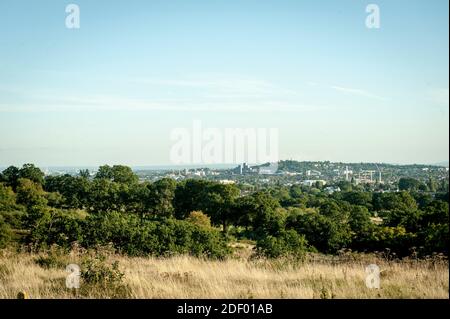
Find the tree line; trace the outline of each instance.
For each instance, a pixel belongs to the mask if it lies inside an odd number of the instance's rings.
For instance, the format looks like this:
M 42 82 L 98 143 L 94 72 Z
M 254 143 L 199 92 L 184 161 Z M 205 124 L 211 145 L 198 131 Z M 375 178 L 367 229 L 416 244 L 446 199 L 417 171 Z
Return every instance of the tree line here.
M 66 248 L 76 242 L 87 248 L 97 245 L 111 244 L 121 252 L 133 255 L 157 255 L 184 254 L 222 258 L 230 253 L 229 242 L 242 239 L 256 242 L 255 254 L 269 257 L 290 256 L 302 256 L 308 251 L 335 254 L 344 249 L 365 252 L 389 250 L 399 256 L 407 256 L 413 253 L 420 256 L 436 253 L 448 254 L 449 217 L 448 212 L 448 190 L 439 192 L 425 192 L 411 179 L 400 181 L 402 192 L 371 192 L 347 183 L 341 192 L 330 194 L 318 188 L 297 185 L 289 186 L 272 186 L 246 195 L 237 184 L 223 184 L 202 179 L 189 179 L 178 182 L 172 179 L 165 178 L 152 182 L 140 182 L 130 167 L 121 165 L 101 166 L 93 178 L 85 169 L 77 175 L 45 176 L 43 172 L 32 164 L 26 164 L 19 168 L 10 166 L 0 174 L 0 247 L 11 245 L 24 245 L 38 249 L 56 244 Z

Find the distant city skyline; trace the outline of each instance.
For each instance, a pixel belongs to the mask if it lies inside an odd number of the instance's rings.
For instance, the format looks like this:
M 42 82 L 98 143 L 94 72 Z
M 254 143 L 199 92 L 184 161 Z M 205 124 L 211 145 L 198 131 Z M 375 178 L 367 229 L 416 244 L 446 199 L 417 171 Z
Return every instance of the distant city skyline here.
M 134 171 L 157 170 L 183 170 L 187 169 L 190 170 L 209 169 L 213 170 L 230 169 L 236 168 L 243 163 L 233 164 L 208 164 L 186 165 L 146 165 L 130 166 Z M 85 165 L 63 166 L 38 166 L 40 169 L 54 171 L 74 172 L 78 173 L 80 170 L 87 169 L 92 173 L 96 171 L 100 166 L 105 165 L 113 166 L 114 165 L 128 165 L 122 164 L 116 164 L 104 163 L 100 165 Z M 416 163 L 409 164 L 401 163 L 377 163 L 367 162 L 362 164 L 394 165 L 402 166 L 417 165 L 443 167 L 449 168 L 449 162 L 432 163 L 430 164 Z M 340 163 L 344 165 L 358 165 L 362 162 L 343 162 L 321 161 L 316 162 L 329 162 L 335 164 Z M 19 168 L 24 164 L 34 164 L 32 163 L 23 163 L 23 164 L 0 166 L 0 172 L 10 166 L 15 166 Z M 244 163 L 250 166 L 254 166 L 258 164 Z
M 40 167 L 59 166 L 92 166 L 120 164 L 131 166 L 170 166 L 171 130 L 181 127 L 190 128 L 193 120 L 198 119 L 209 128 L 279 128 L 279 158 L 283 160 L 349 162 L 370 162 L 400 164 L 436 164 L 448 161 L 449 145 L 448 1 L 402 0 L 395 1 L 329 0 L 318 1 L 270 0 L 265 1 L 249 0 L 208 1 L 194 0 L 112 1 L 3 0 L 0 4 L 0 167 L 33 163 Z M 380 7 L 380 29 L 368 29 L 365 24 L 366 7 L 370 2 Z M 80 29 L 67 29 L 65 7 L 70 2 L 80 7 Z

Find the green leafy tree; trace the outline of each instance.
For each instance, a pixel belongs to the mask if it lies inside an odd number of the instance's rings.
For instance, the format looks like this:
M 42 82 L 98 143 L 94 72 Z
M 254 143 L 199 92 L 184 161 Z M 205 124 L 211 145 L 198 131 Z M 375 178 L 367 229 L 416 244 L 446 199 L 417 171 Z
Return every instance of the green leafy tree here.
M 88 206 L 90 182 L 88 179 L 81 177 L 77 176 L 75 177 L 67 174 L 60 176 L 47 176 L 45 179 L 45 190 L 48 192 L 56 192 L 60 193 L 63 197 L 63 204 L 62 204 L 64 208 L 75 208 L 82 209 Z
M 138 183 L 129 185 L 123 184 L 120 187 L 120 201 L 124 203 L 124 208 L 127 212 L 136 214 L 142 217 L 149 213 L 148 200 L 150 196 L 149 183 L 145 182 L 146 183 Z
M 76 212 L 60 210 L 47 210 L 49 209 L 33 212 L 35 215 L 31 229 L 31 231 L 26 240 L 30 243 L 34 243 L 41 247 L 48 247 L 54 244 L 56 244 L 61 247 L 69 248 L 72 242 L 76 242 L 81 243 L 84 235 L 84 218 Z
M 95 179 L 92 183 L 89 190 L 89 196 L 88 211 L 96 213 L 102 213 L 110 211 L 121 210 L 122 206 L 122 203 L 120 195 L 120 184 L 114 182 L 107 179 Z
M 350 211 L 349 224 L 351 231 L 360 236 L 364 235 L 371 227 L 373 223 L 371 220 L 371 216 L 367 208 L 363 206 L 359 206 L 357 205 L 352 207 Z
M 111 167 L 108 165 L 103 165 L 101 166 L 100 166 L 95 176 L 96 179 L 103 179 L 112 180 L 113 178 L 113 174 L 112 167 Z
M 403 210 L 393 209 L 395 210 L 384 212 L 381 216 L 383 217 L 385 225 L 393 227 L 400 226 L 404 227 L 407 231 L 416 232 L 420 229 L 420 225 L 422 217 L 421 211 L 417 209 L 415 210 Z
M 367 247 L 371 250 L 379 251 L 383 251 L 389 249 L 394 252 L 399 256 L 406 256 L 411 253 L 411 249 L 414 245 L 417 235 L 413 233 L 409 232 L 402 226 L 397 226 L 393 227 L 389 226 L 379 226 L 381 227 L 376 227 L 370 238 L 367 238 Z
M 449 203 L 439 200 L 435 200 L 426 207 L 422 216 L 421 223 L 421 231 L 419 235 L 424 254 L 430 254 L 434 252 L 441 252 L 448 255 L 449 231 Z
M 47 205 L 46 193 L 43 189 L 41 184 L 33 182 L 34 181 L 27 179 L 21 178 L 18 180 L 17 193 L 17 203 L 23 205 L 28 208 L 35 206 L 39 207 L 43 207 Z
M 372 207 L 372 196 L 371 192 L 350 191 L 352 192 L 342 192 L 341 194 L 342 196 L 342 200 L 346 201 L 351 204 L 354 205 L 364 206 L 369 209 L 373 208 Z
M 98 171 L 95 177 L 97 179 L 107 179 L 114 182 L 123 184 L 127 184 L 129 185 L 138 182 L 138 177 L 134 173 L 130 167 L 121 165 L 114 165 L 111 167 L 107 165 L 104 165 L 99 167 Z
M 210 216 L 213 223 L 217 225 L 222 225 L 224 233 L 227 233 L 228 224 L 233 221 L 234 215 L 234 206 L 236 198 L 239 196 L 240 192 L 238 188 L 234 185 L 227 184 L 211 183 L 206 192 L 202 207 L 205 212 Z
M 358 251 L 364 251 L 370 248 L 367 244 L 367 239 L 371 237 L 377 226 L 373 222 L 371 219 L 371 215 L 365 206 L 352 206 L 351 211 L 350 209 L 349 225 L 352 233 L 351 248 Z
M 416 202 L 414 198 L 411 194 L 405 191 L 397 193 L 373 193 L 373 206 L 374 210 L 378 211 L 385 210 L 415 210 L 418 208 Z
M 158 180 L 148 186 L 149 192 L 148 196 L 145 203 L 147 211 L 154 216 L 165 217 L 173 217 L 175 209 L 174 208 L 173 203 L 175 196 L 175 192 L 177 184 L 173 179 L 167 178 L 162 179 Z
M 259 237 L 267 235 L 267 234 L 276 235 L 284 228 L 285 215 L 279 210 L 280 206 L 279 202 L 268 193 L 263 191 L 258 191 L 249 196 L 244 197 L 239 199 L 236 206 L 235 215 L 235 220 L 237 220 L 239 224 L 247 226 L 251 225 L 254 236 Z
M 14 166 L 10 166 L 4 170 L 1 175 L 1 181 L 5 183 L 5 185 L 12 187 L 15 191 L 18 184 L 19 174 L 19 169 Z
M 434 200 L 428 205 L 424 209 L 424 213 L 422 217 L 422 222 L 424 225 L 433 224 L 449 224 L 449 203 L 441 200 Z
M 26 213 L 23 218 L 23 224 L 26 228 L 31 229 L 37 229 L 46 223 L 50 222 L 51 218 L 50 212 L 51 212 L 50 208 L 47 206 L 48 202 L 47 197 L 47 193 L 43 189 L 41 184 L 32 181 L 28 179 L 22 179 L 22 178 L 18 180 L 17 193 L 17 203 L 22 205 L 26 207 Z
M 297 185 L 292 185 L 289 190 L 290 197 L 293 198 L 300 198 L 303 193 L 301 186 Z
M 138 178 L 136 174 L 134 174 L 134 173 L 130 167 L 121 165 L 114 165 L 112 168 L 113 177 L 113 181 L 117 183 L 128 184 L 128 185 L 133 184 L 138 182 Z
M 0 211 L 7 211 L 12 210 L 16 208 L 16 196 L 11 187 L 6 186 L 2 183 L 0 183 Z
M 329 214 L 328 216 L 321 213 L 313 212 L 308 213 L 292 215 L 288 217 L 286 225 L 287 229 L 294 229 L 300 234 L 304 235 L 309 244 L 315 247 L 318 251 L 326 253 L 335 253 L 340 249 L 348 246 L 351 241 L 351 230 L 349 224 L 336 219 L 337 214 Z
M 175 215 L 178 219 L 182 219 L 186 218 L 191 211 L 199 210 L 203 210 L 206 205 L 206 196 L 209 186 L 211 182 L 203 180 L 189 179 L 178 184 L 175 190 L 174 198 L 173 203 L 175 210 Z
M 211 228 L 211 220 L 209 216 L 200 211 L 192 211 L 186 219 L 186 221 L 190 223 L 198 226 L 207 228 Z
M 88 169 L 83 169 L 79 170 L 78 176 L 83 178 L 88 179 L 90 177 L 90 173 Z
M 398 183 L 399 190 L 411 191 L 418 190 L 425 185 L 418 180 L 410 177 L 401 177 Z M 424 190 L 423 187 L 422 190 Z M 425 188 L 426 190 L 426 185 Z
M 24 164 L 20 170 L 19 171 L 19 178 L 26 179 L 28 179 L 34 182 L 42 185 L 44 182 L 44 174 L 40 169 L 36 167 L 32 164 Z
M 294 202 L 290 195 L 289 189 L 284 187 L 278 187 L 276 188 L 271 190 L 270 192 L 271 196 L 275 198 L 283 207 L 287 207 L 293 204 Z
M 417 192 L 412 193 L 412 194 L 417 204 L 419 209 L 423 209 L 433 202 L 433 197 L 431 194 L 427 193 Z
M 448 255 L 449 249 L 448 251 L 449 237 L 449 227 L 448 223 L 446 224 L 436 224 L 432 223 L 424 231 L 425 238 L 424 239 L 424 243 L 423 254 L 430 254 L 436 252 L 440 252 Z

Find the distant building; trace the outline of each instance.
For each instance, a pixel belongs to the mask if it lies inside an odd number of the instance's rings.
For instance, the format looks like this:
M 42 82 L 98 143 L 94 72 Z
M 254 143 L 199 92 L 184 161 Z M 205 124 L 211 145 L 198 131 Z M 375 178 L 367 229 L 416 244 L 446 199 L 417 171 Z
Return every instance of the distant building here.
M 283 171 L 279 174 L 289 176 L 294 176 L 301 175 L 301 173 L 295 172 Z
M 332 186 L 328 186 L 324 188 L 324 191 L 329 194 L 332 194 L 336 192 L 340 192 L 342 190 L 338 187 Z
M 234 173 L 241 175 L 249 173 L 252 173 L 256 171 L 246 163 L 241 164 L 243 165 L 238 165 L 234 170 L 233 169 Z
M 305 175 L 308 176 L 320 176 L 321 174 L 321 172 L 316 170 L 307 170 Z
M 202 170 L 198 170 L 200 171 L 196 171 L 192 174 L 196 176 L 201 176 L 201 177 L 206 175 L 206 173 Z
M 302 180 L 302 185 L 307 186 L 315 186 L 318 182 L 322 185 L 326 185 L 326 181 L 324 180 L 304 180 L 303 182 Z
M 227 185 L 228 184 L 235 184 L 235 181 L 233 180 L 222 179 L 224 180 L 219 180 L 219 183 Z
M 358 173 L 358 177 L 356 178 L 355 179 L 355 183 L 358 184 L 372 184 L 376 182 L 376 181 L 373 177 L 374 173 L 376 173 L 376 171 L 370 170 L 362 170 Z

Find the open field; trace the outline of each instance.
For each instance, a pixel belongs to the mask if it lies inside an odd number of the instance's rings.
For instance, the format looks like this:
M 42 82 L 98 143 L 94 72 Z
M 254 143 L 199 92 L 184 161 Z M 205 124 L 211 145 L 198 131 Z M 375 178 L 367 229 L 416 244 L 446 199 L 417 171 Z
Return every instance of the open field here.
M 3 250 L 0 254 L 0 298 L 17 298 L 18 292 L 23 292 L 30 298 L 449 298 L 449 281 L 448 262 L 440 259 L 428 260 L 391 261 L 377 257 L 366 255 L 339 257 L 311 256 L 304 262 L 300 263 L 278 260 L 253 260 L 246 258 L 232 258 L 220 261 L 206 260 L 186 256 L 163 258 L 132 258 L 109 253 L 103 263 L 107 265 L 118 260 L 120 272 L 124 273 L 124 277 L 110 284 L 88 284 L 82 281 L 80 289 L 75 295 L 65 287 L 65 266 L 69 263 L 82 263 L 85 256 L 73 252 L 69 254 L 50 257 L 42 254 L 18 253 Z M 381 268 L 381 289 L 368 289 L 365 284 L 365 266 L 374 262 Z M 48 262 L 39 264 L 39 260 Z

